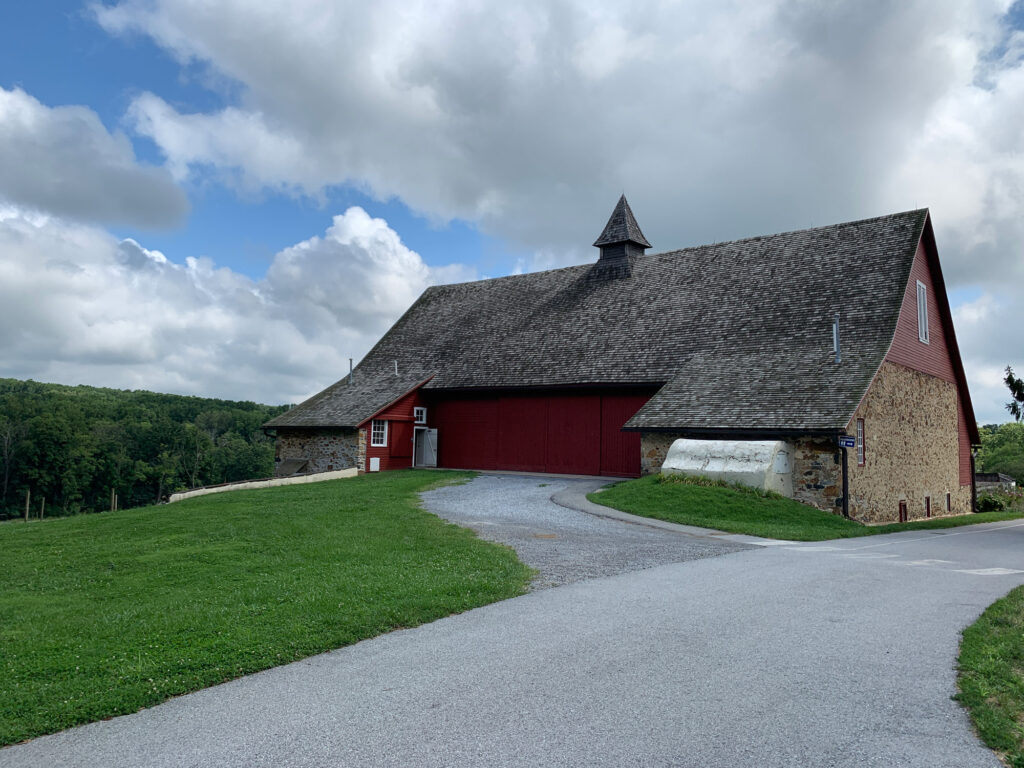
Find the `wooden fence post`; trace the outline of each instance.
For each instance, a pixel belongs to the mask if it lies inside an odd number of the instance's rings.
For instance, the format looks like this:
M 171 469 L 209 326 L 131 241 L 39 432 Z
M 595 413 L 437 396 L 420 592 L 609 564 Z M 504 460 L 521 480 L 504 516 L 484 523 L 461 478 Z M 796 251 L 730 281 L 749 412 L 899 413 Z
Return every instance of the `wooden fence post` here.
M 110 497 L 110 511 L 112 512 L 116 510 L 116 505 L 115 507 L 116 501 L 115 492 L 112 487 Z
M 25 521 L 28 522 L 29 520 L 30 506 L 31 492 L 30 488 L 26 490 L 25 513 Z
M 44 496 L 41 500 L 40 515 L 40 520 L 43 520 L 45 515 L 45 503 L 46 501 Z

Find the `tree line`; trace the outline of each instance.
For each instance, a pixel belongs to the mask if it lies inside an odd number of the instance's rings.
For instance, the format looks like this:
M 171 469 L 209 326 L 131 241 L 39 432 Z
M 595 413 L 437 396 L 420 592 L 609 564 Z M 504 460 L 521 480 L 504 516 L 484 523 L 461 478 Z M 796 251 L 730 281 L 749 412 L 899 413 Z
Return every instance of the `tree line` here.
M 126 391 L 85 386 L 70 386 L 0 378 L 0 519 L 24 515 L 28 495 L 32 514 L 37 514 L 44 503 L 46 516 L 109 510 L 113 492 L 120 508 L 140 506 L 164 500 L 173 492 L 186 488 L 270 476 L 273 471 L 273 442 L 259 427 L 288 407 L 138 391 Z

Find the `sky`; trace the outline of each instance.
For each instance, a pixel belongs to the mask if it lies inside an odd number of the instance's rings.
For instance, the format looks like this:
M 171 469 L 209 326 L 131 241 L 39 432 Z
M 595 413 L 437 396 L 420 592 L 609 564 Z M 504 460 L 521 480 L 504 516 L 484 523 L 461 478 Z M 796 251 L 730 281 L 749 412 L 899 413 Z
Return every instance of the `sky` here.
M 655 252 L 929 207 L 976 415 L 981 424 L 1007 421 L 1004 369 L 1024 370 L 1024 2 L 1004 0 L 846 0 L 662 1 L 539 0 L 527 3 L 301 0 L 134 0 L 7 3 L 0 12 L 0 376 L 281 403 L 298 402 L 344 375 L 428 286 L 594 261 L 593 242 L 623 192 Z

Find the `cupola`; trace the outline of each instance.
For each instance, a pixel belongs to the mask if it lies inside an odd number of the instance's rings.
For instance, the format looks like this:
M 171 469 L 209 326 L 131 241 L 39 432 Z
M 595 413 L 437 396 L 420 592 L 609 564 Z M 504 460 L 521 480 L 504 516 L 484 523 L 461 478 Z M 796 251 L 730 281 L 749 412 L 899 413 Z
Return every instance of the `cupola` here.
M 615 207 L 603 231 L 593 245 L 600 249 L 600 257 L 592 273 L 594 277 L 603 278 L 631 277 L 634 259 L 644 254 L 645 249 L 651 247 L 640 229 L 624 195 L 622 195 Z

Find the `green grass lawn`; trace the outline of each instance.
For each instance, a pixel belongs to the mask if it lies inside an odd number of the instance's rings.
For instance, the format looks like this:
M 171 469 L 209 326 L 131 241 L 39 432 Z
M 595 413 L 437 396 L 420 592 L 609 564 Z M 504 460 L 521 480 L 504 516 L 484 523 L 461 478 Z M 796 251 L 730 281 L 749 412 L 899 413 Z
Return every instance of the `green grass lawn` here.
M 1024 768 L 1024 586 L 1010 592 L 1008 596 L 992 604 L 975 623 L 964 632 L 959 657 L 959 693 L 957 698 L 968 710 L 982 740 L 991 748 L 1002 754 L 1006 763 L 1013 768 Z
M 1024 517 L 1024 510 L 1017 509 L 899 524 L 867 526 L 774 494 L 768 495 L 744 487 L 710 484 L 703 478 L 666 477 L 652 475 L 621 483 L 587 496 L 593 502 L 634 514 L 677 523 L 769 538 L 802 541 L 815 541 L 872 535 L 908 530 L 944 528 Z
M 442 482 L 461 481 L 471 473 L 400 471 L 329 482 L 211 495 L 163 506 L 27 523 L 0 524 L 0 744 L 8 744 L 82 723 L 131 712 L 175 696 L 396 629 L 415 625 L 523 593 L 532 573 L 510 549 L 487 542 L 420 509 L 417 492 Z

